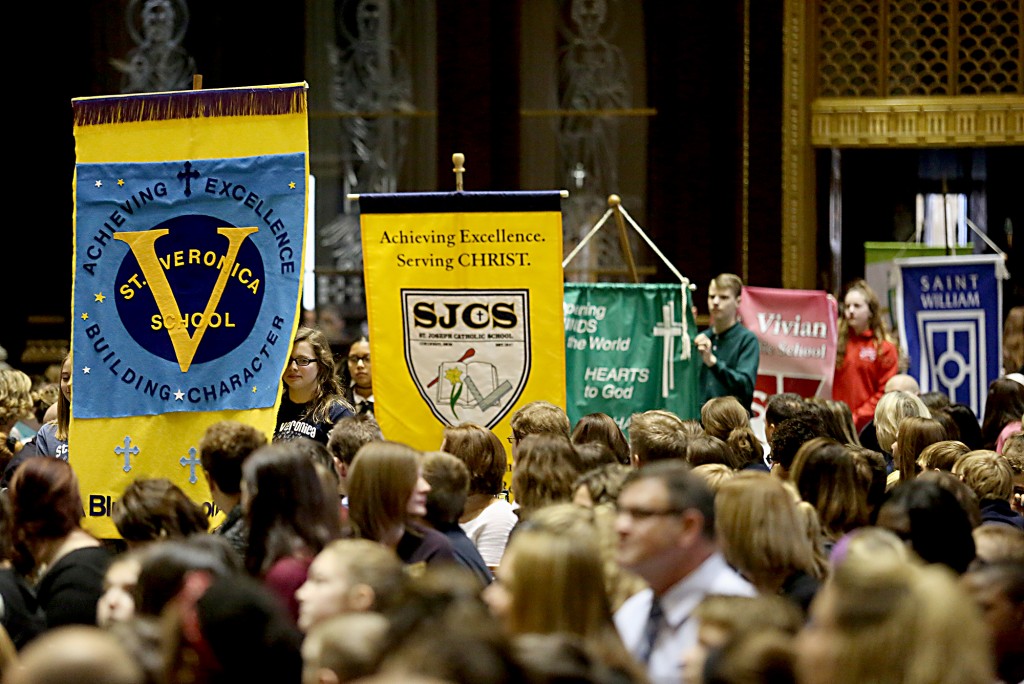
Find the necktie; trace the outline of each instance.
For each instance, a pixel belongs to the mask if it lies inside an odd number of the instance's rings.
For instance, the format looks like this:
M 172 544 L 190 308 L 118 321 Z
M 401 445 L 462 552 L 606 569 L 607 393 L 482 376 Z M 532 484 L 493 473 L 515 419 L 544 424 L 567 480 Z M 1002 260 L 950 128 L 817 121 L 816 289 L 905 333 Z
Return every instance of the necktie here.
M 650 612 L 645 627 L 639 655 L 639 660 L 645 664 L 650 660 L 664 616 L 660 602 L 653 596 Z
M 361 403 L 359 409 L 359 413 L 373 413 L 373 401 L 367 400 Z

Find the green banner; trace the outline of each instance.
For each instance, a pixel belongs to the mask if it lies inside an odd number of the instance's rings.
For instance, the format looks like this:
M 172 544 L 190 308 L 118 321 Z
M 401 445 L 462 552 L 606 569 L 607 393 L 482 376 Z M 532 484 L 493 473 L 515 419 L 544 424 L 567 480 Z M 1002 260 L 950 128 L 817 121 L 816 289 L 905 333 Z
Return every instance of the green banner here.
M 601 412 L 611 415 L 626 432 L 631 414 L 653 409 L 669 410 L 684 419 L 699 419 L 699 358 L 692 350 L 692 340 L 698 333 L 692 311 L 690 291 L 677 284 L 564 283 L 564 321 L 566 344 L 567 411 L 573 425 L 585 414 Z

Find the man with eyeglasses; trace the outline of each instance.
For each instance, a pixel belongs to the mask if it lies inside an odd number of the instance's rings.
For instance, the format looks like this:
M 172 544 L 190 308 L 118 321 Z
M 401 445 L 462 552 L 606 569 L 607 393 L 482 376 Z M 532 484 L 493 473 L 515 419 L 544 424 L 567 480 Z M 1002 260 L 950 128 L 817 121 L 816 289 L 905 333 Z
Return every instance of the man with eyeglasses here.
M 621 566 L 640 575 L 651 586 L 627 600 L 615 614 L 616 626 L 627 648 L 645 665 L 652 684 L 679 683 L 682 676 L 682 654 L 696 643 L 698 627 L 691 614 L 704 597 L 710 594 L 755 596 L 755 589 L 728 565 L 718 548 L 714 530 L 714 495 L 700 478 L 691 474 L 689 466 L 682 462 L 663 461 L 644 466 L 628 476 L 617 502 L 618 561 Z

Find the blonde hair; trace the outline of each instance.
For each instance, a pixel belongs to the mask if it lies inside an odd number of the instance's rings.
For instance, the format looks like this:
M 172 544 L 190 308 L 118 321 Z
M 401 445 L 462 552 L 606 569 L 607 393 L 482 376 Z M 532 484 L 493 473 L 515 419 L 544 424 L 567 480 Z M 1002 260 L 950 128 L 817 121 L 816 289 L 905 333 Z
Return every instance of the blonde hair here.
M 934 470 L 951 471 L 957 459 L 970 451 L 969 447 L 961 441 L 955 440 L 943 440 L 930 445 L 923 449 L 918 457 L 917 462 L 922 470 Z
M 559 503 L 545 506 L 534 513 L 526 525 L 531 528 L 548 530 L 563 534 L 578 534 L 595 539 L 601 554 L 605 587 L 612 610 L 617 610 L 627 599 L 648 586 L 640 576 L 622 567 L 617 560 L 618 535 L 615 528 L 616 508 L 610 503 L 597 504 L 591 509 L 568 503 Z
M 712 491 L 717 492 L 723 484 L 736 475 L 737 471 L 725 464 L 721 463 L 704 463 L 693 468 L 693 474 L 700 476 Z
M 569 530 L 528 525 L 512 536 L 502 562 L 502 568 L 510 571 L 503 579 L 512 598 L 505 624 L 512 635 L 531 633 L 549 634 L 562 632 L 578 635 L 594 645 L 607 664 L 627 672 L 636 671 L 637 665 L 623 644 L 612 619 L 612 610 L 605 587 L 602 563 L 599 547 L 593 537 Z
M 57 430 L 55 435 L 58 440 L 67 441 L 69 434 L 69 428 L 71 415 L 70 400 L 70 396 L 64 394 L 64 392 L 59 390 L 56 398 L 57 410 Z M 72 357 L 69 351 L 62 361 L 60 368 L 61 375 L 63 375 L 63 369 L 65 364 L 72 365 Z M 73 368 L 69 368 L 69 375 L 73 376 Z
M 1015 475 L 1019 475 L 1024 473 L 1024 433 L 1018 432 L 1009 436 L 1003 444 L 1002 455 L 1007 461 Z
M 711 284 L 715 285 L 716 289 L 726 289 L 731 291 L 734 297 L 738 298 L 742 296 L 743 281 L 738 275 L 731 273 L 722 273 L 711 279 Z
M 795 635 L 804 623 L 804 616 L 798 607 L 791 601 L 781 596 L 769 594 L 761 594 L 754 596 L 747 596 L 716 594 L 709 594 L 702 599 L 693 612 L 693 617 L 699 620 L 701 625 L 712 625 L 721 629 L 729 636 L 741 631 L 772 629 Z
M 995 452 L 988 450 L 976 450 L 967 453 L 958 458 L 953 468 L 953 473 L 960 476 L 963 481 L 977 494 L 979 501 L 990 499 L 1009 501 L 1013 491 L 1013 472 L 1007 460 Z
M 986 524 L 975 527 L 972 533 L 975 542 L 976 552 L 975 564 L 994 564 L 1004 562 L 1014 562 L 1024 565 L 1024 531 L 1011 525 L 999 524 Z
M 318 555 L 331 558 L 334 562 L 338 572 L 344 574 L 350 588 L 364 583 L 374 591 L 373 611 L 383 611 L 397 604 L 404 597 L 402 592 L 409 578 L 405 565 L 394 550 L 370 539 L 347 538 L 334 540 L 325 546 Z
M 637 457 L 640 466 L 650 461 L 684 456 L 688 437 L 685 431 L 684 422 L 675 414 L 666 410 L 652 409 L 644 412 L 632 414 L 628 428 L 631 453 Z
M 763 591 L 776 591 L 779 584 L 796 572 L 803 572 L 821 579 L 821 569 L 814 563 L 814 551 L 806 532 L 805 521 L 797 509 L 794 499 L 778 479 L 766 473 L 747 471 L 739 473 L 721 486 L 715 497 L 715 527 L 726 560 Z
M 811 623 L 821 622 L 834 624 L 834 669 L 826 674 L 836 684 L 876 683 L 988 684 L 995 679 L 986 629 L 975 603 L 948 568 L 939 564 L 925 565 L 889 556 L 868 558 L 861 556 L 850 557 L 837 567 L 831 579 L 819 594 L 812 609 Z M 820 615 L 827 608 L 831 608 L 832 616 Z
M 536 400 L 521 407 L 514 412 L 510 419 L 510 426 L 515 440 L 521 440 L 531 434 L 539 434 L 552 433 L 565 436 L 568 440 L 571 436 L 571 423 L 564 409 L 548 401 L 542 400 Z
M 913 416 L 927 418 L 931 417 L 930 411 L 919 397 L 908 392 L 898 390 L 884 393 L 876 405 L 874 416 L 875 429 L 878 442 L 883 451 L 889 452 L 897 438 L 899 424 L 905 418 Z
M 31 394 L 32 384 L 30 377 L 22 371 L 12 368 L 0 369 L 0 424 L 13 423 L 31 413 L 33 407 Z

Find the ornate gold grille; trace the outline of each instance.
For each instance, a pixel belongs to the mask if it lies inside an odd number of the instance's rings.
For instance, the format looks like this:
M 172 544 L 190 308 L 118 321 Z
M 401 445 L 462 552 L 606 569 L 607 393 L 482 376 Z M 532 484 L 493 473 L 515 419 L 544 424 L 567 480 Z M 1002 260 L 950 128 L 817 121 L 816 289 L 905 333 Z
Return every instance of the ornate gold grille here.
M 1020 0 L 819 0 L 815 3 L 817 40 L 816 98 L 934 96 L 1024 94 L 1022 55 L 1022 24 L 1024 16 Z

